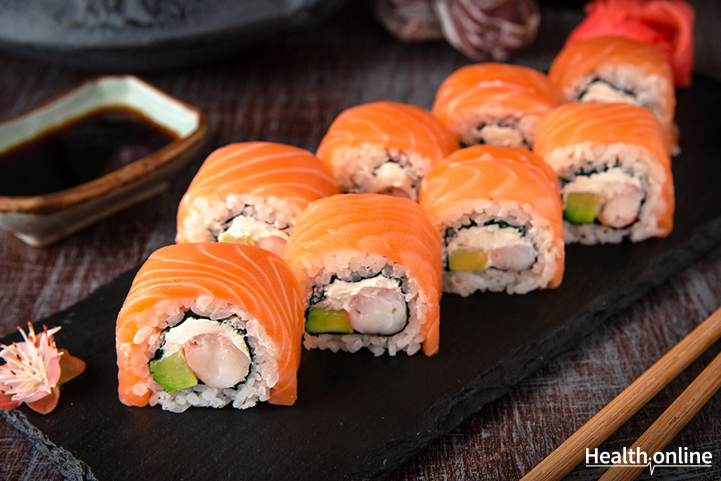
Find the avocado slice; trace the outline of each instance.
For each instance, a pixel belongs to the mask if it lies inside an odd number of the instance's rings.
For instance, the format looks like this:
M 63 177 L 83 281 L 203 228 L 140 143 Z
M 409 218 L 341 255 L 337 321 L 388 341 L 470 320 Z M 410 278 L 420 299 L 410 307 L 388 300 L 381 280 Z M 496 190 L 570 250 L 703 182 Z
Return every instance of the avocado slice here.
M 350 325 L 348 312 L 344 310 L 334 310 L 315 307 L 310 309 L 307 315 L 307 319 L 305 325 L 305 330 L 310 334 L 337 333 L 342 334 L 355 332 Z
M 564 212 L 564 218 L 569 221 L 579 224 L 588 224 L 593 223 L 596 218 L 599 211 L 601 202 L 600 195 L 591 193 L 569 193 L 567 197 Z
M 238 238 L 226 231 L 222 233 L 218 236 L 218 242 L 225 243 L 233 243 L 245 245 L 256 246 L 255 241 L 248 237 L 242 237 Z
M 452 271 L 469 272 L 482 271 L 486 269 L 488 260 L 488 256 L 485 251 L 479 249 L 477 250 L 457 250 L 448 255 L 448 268 Z
M 171 392 L 177 391 L 198 384 L 198 379 L 187 364 L 182 351 L 177 351 L 171 355 L 155 360 L 151 360 L 149 364 L 151 374 L 154 380 L 160 384 L 166 391 Z

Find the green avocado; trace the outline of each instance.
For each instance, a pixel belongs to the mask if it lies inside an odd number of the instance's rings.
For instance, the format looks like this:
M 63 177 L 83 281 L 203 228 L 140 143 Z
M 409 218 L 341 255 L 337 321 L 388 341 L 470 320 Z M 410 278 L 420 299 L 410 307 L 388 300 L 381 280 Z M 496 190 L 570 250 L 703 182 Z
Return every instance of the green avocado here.
M 450 271 L 470 272 L 481 271 L 485 270 L 488 261 L 488 257 L 485 251 L 481 250 L 457 250 L 448 255 L 448 267 Z
M 149 364 L 152 377 L 157 382 L 168 392 L 174 392 L 198 384 L 198 379 L 187 364 L 182 351 L 178 351 L 173 354 L 157 360 L 151 360 Z
M 571 222 L 579 224 L 588 224 L 593 223 L 597 216 L 600 206 L 600 195 L 591 193 L 570 193 L 567 197 L 564 212 L 564 218 Z
M 307 315 L 307 319 L 305 325 L 305 330 L 310 334 L 334 333 L 339 334 L 353 333 L 354 331 L 350 325 L 348 312 L 344 310 L 333 310 L 315 307 L 310 309 Z

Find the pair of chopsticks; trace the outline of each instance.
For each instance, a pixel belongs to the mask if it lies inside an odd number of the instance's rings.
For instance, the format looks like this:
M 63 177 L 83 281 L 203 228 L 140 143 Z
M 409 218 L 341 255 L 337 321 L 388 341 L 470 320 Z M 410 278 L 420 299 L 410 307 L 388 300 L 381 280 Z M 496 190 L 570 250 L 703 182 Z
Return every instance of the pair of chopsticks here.
M 524 477 L 520 481 L 555 481 L 561 479 L 583 460 L 587 449 L 592 451 L 604 441 L 687 367 L 721 337 L 721 308 L 719 308 L 653 365 Z M 721 354 L 719 354 L 634 444 L 629 450 L 640 448 L 641 452 L 652 453 L 662 450 L 721 386 Z M 613 466 L 605 472 L 600 481 L 635 479 L 645 467 L 625 467 Z

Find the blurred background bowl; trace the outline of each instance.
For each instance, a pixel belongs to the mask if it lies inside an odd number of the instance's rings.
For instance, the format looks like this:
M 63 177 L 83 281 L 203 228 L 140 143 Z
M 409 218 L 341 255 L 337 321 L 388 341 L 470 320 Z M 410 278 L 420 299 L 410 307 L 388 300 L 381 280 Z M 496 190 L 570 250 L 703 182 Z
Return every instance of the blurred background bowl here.
M 78 68 L 118 72 L 136 71 L 175 67 L 208 62 L 227 55 L 259 40 L 286 30 L 315 24 L 324 18 L 347 0 L 53 0 L 35 0 L 28 2 L 13 0 L 0 0 L 0 48 L 27 57 Z

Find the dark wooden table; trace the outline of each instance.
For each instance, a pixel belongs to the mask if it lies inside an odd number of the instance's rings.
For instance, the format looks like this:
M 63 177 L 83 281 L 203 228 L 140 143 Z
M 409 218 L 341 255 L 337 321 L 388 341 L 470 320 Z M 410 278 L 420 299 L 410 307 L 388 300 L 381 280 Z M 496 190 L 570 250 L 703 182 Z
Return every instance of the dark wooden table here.
M 141 75 L 145 80 L 203 110 L 209 118 L 209 139 L 193 168 L 213 149 L 234 141 L 261 140 L 283 142 L 314 150 L 334 117 L 347 107 L 384 98 L 430 108 L 436 89 L 449 73 L 470 61 L 442 42 L 419 45 L 397 44 L 363 9 L 352 9 L 317 29 L 283 34 L 216 64 Z M 602 328 L 470 418 L 452 432 L 433 443 L 389 476 L 393 480 L 519 479 L 721 304 L 721 248 L 716 248 L 627 309 L 609 318 Z M 169 191 L 100 222 L 46 249 L 29 247 L 6 232 L 0 233 L 0 337 L 26 322 L 41 319 L 82 299 L 90 292 L 143 261 L 155 249 L 174 242 L 176 206 L 191 177 L 194 168 L 186 169 Z M 0 53 L 0 118 L 7 118 L 39 104 L 95 74 L 34 63 Z M 668 447 L 713 452 L 713 468 L 655 471 L 663 479 L 721 479 L 721 395 L 715 396 Z M 61 473 L 12 427 L 0 421 L 0 479 L 63 479 Z M 610 452 L 632 443 L 721 349 L 718 343 L 603 445 Z M 537 45 L 522 56 L 525 63 L 542 68 L 560 44 L 552 24 L 544 23 Z M 567 479 L 591 479 L 589 470 L 578 468 Z M 650 479 L 647 469 L 639 479 Z

